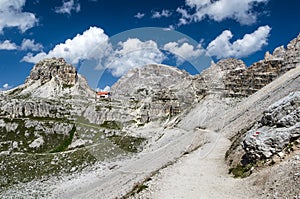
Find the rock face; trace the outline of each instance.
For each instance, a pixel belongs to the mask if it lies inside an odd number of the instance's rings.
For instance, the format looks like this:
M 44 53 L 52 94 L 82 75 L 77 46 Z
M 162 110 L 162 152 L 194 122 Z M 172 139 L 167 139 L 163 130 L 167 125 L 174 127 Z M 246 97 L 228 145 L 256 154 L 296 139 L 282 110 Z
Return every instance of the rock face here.
M 27 81 L 33 80 L 35 81 L 40 79 L 42 84 L 49 82 L 52 78 L 56 77 L 60 79 L 65 85 L 70 86 L 71 86 L 75 85 L 77 76 L 76 68 L 71 65 L 66 63 L 66 61 L 62 58 L 49 58 L 41 61 L 35 65 L 31 71 L 29 78 L 28 77 Z
M 287 46 L 286 52 L 284 58 L 285 63 L 286 67 L 284 70 L 288 70 L 290 68 L 294 68 L 299 62 L 300 64 L 300 33 L 297 38 L 293 39 Z
M 255 124 L 253 128 L 246 133 L 246 136 L 243 142 L 243 147 L 249 159 L 253 161 L 264 159 L 267 159 L 275 155 L 280 153 L 284 149 L 292 142 L 300 137 L 300 91 L 298 91 L 289 95 L 271 106 L 265 111 L 263 116 L 259 122 Z
M 300 35 L 288 44 L 286 50 L 282 45 L 274 50 L 273 54 L 266 52 L 265 59 L 255 63 L 247 68 L 243 61 L 231 58 L 229 59 L 222 60 L 215 64 L 213 63 L 210 68 L 204 71 L 199 75 L 195 77 L 195 82 L 198 96 L 202 94 L 206 95 L 210 93 L 222 93 L 224 97 L 242 98 L 247 97 L 271 82 L 276 78 L 291 69 L 296 67 L 296 64 L 300 64 Z
M 143 97 L 138 95 L 143 89 L 143 92 L 148 92 L 149 96 L 151 93 L 149 92 L 161 91 L 162 89 L 169 88 L 183 81 L 187 80 L 187 81 L 191 80 L 191 75 L 174 67 L 169 66 L 160 64 L 151 64 L 141 68 L 137 68 L 132 70 L 121 78 L 116 84 L 114 84 L 111 90 L 113 95 L 120 97 L 124 96 L 125 97 Z
M 227 78 L 229 77 L 233 77 L 233 74 L 239 73 L 237 72 L 240 71 L 246 70 L 246 66 L 243 61 L 231 58 L 229 59 L 222 60 L 217 63 L 212 63 L 211 67 L 205 70 L 199 75 L 195 77 L 195 83 L 198 91 L 198 95 L 204 94 L 203 95 L 215 94 L 217 93 L 223 97 L 228 95 L 227 93 L 229 92 L 227 86 L 229 84 Z
M 123 106 L 127 106 L 136 109 L 135 113 L 138 121 L 143 123 L 155 120 L 161 117 L 167 117 L 176 115 L 190 106 L 194 102 L 195 96 L 195 91 L 193 87 L 191 75 L 174 67 L 158 64 L 152 64 L 131 71 L 120 79 L 112 88 L 111 90 L 113 98 L 116 98 L 123 101 Z

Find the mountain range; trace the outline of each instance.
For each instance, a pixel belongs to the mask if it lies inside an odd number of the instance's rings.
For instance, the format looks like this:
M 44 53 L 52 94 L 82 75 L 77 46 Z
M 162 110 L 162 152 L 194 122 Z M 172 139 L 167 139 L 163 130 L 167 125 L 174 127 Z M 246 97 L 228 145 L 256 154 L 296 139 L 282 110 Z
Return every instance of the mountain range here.
M 155 197 L 147 190 L 138 190 L 150 186 L 145 184 L 163 168 L 167 167 L 186 155 L 192 154 L 211 143 L 222 144 L 211 138 L 211 134 L 230 143 L 219 153 L 224 153 L 224 168 L 228 168 L 229 176 L 243 178 L 241 185 L 246 182 L 258 190 L 254 198 L 295 198 L 299 197 L 300 167 L 300 113 L 300 35 L 287 45 L 276 48 L 273 53 L 267 52 L 264 59 L 248 67 L 240 60 L 231 58 L 219 61 L 197 75 L 192 75 L 175 67 L 158 64 L 152 64 L 131 70 L 112 86 L 110 98 L 99 98 L 96 92 L 89 87 L 85 78 L 76 72 L 76 68 L 68 63 L 62 58 L 50 58 L 42 60 L 34 66 L 24 84 L 10 90 L 0 92 L 0 197 L 19 197 L 34 198 L 43 195 L 50 198 L 112 198 L 131 197 L 140 198 Z M 75 179 L 85 180 L 88 175 L 90 180 L 85 184 Z M 99 171 L 98 177 L 90 177 L 91 173 Z

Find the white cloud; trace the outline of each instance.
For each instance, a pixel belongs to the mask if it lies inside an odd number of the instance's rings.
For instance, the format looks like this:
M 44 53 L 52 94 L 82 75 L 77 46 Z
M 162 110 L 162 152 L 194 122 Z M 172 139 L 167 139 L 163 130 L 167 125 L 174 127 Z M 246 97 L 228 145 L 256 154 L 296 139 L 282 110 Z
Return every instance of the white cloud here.
M 199 57 L 205 53 L 204 49 L 200 46 L 201 45 L 195 47 L 192 45 L 185 42 L 185 39 L 182 40 L 177 42 L 170 42 L 164 45 L 163 49 L 172 53 L 176 56 L 177 62 L 177 64 L 180 64 L 185 61 L 183 60 L 191 61 L 196 58 Z
M 36 63 L 47 57 L 48 57 L 46 53 L 44 52 L 40 52 L 42 53 L 39 53 L 35 55 L 32 53 L 27 53 L 27 55 L 23 57 L 21 61 L 32 63 Z
M 26 2 L 26 0 L 1 0 L 0 3 L 0 33 L 3 33 L 3 29 L 7 27 L 16 27 L 22 31 L 23 32 L 33 27 L 37 22 L 38 21 L 33 13 L 25 12 L 21 11 L 24 6 Z
M 143 13 L 138 12 L 135 16 L 134 14 L 134 17 L 140 19 L 144 17 L 146 15 Z
M 56 7 L 55 10 L 56 13 L 65 14 L 71 15 L 71 12 L 74 11 L 77 13 L 80 12 L 81 8 L 79 3 L 75 3 L 74 0 L 70 0 L 68 1 L 63 1 L 63 5 L 60 7 Z
M 73 39 L 69 39 L 62 43 L 55 46 L 52 50 L 47 53 L 43 52 L 34 55 L 31 53 L 29 53 L 21 60 L 32 63 L 36 63 L 41 60 L 47 57 L 49 58 L 54 57 L 62 57 L 66 59 L 66 61 L 72 64 L 78 64 L 82 60 L 92 59 L 96 60 L 100 60 L 104 57 L 110 55 L 110 45 L 108 42 L 109 38 L 104 32 L 101 28 L 93 27 L 87 30 L 82 34 L 77 34 Z
M 9 84 L 5 83 L 3 86 L 4 89 L 8 89 L 10 87 Z
M 109 62 L 106 64 L 111 71 L 114 76 L 118 77 L 123 75 L 131 69 L 143 66 L 149 64 L 157 63 L 161 63 L 165 58 L 164 54 L 159 50 L 157 43 L 151 40 L 143 42 L 136 38 L 131 38 L 123 42 L 118 43 L 118 48 L 115 52 L 114 55 L 110 57 Z
M 102 91 L 109 92 L 110 92 L 111 88 L 110 86 L 105 86 L 104 90 L 103 88 Z
M 187 12 L 188 11 L 182 8 L 177 8 L 177 9 L 176 11 L 182 15 L 182 16 L 179 20 L 178 26 L 185 25 L 190 23 L 192 16 Z
M 42 50 L 43 47 L 42 44 L 37 43 L 37 45 L 34 40 L 27 39 L 23 39 L 21 46 L 17 46 L 16 44 L 11 42 L 12 41 L 6 40 L 3 42 L 1 43 L 0 41 L 0 50 L 25 50 L 23 51 L 29 50 L 34 51 L 38 51 Z
M 23 39 L 20 49 L 21 47 L 21 50 L 26 50 L 37 51 L 41 51 L 43 49 L 43 45 L 39 43 L 35 43 L 35 40 L 25 39 Z
M 161 12 L 155 11 L 152 13 L 152 18 L 156 18 L 169 17 L 172 15 L 172 12 L 168 10 L 162 10 Z
M 165 58 L 163 54 L 159 49 L 157 43 L 151 40 L 143 42 L 136 38 L 127 40 L 119 43 L 116 50 L 113 50 L 108 37 L 101 28 L 91 27 L 90 29 L 85 31 L 83 34 L 79 34 L 72 39 L 68 39 L 63 43 L 56 45 L 52 50 L 47 53 L 45 52 L 41 52 L 37 54 L 29 53 L 21 60 L 32 63 L 36 63 L 45 58 L 58 57 L 63 57 L 68 62 L 72 64 L 77 64 L 83 60 L 97 60 L 99 64 L 96 68 L 100 70 L 109 68 L 114 76 L 121 76 L 133 68 L 153 63 L 161 63 Z
M 11 43 L 11 41 L 7 40 L 5 40 L 5 41 L 1 43 L 0 41 L 0 50 L 16 50 L 17 49 L 17 45 L 15 43 Z
M 234 57 L 238 58 L 245 57 L 251 54 L 260 50 L 263 46 L 268 44 L 267 40 L 269 36 L 271 29 L 269 26 L 261 26 L 255 31 L 253 33 L 244 35 L 244 37 L 235 41 L 232 44 L 230 41 L 234 35 L 228 30 L 223 31 L 216 39 L 209 43 L 208 47 L 207 48 L 207 54 L 210 56 L 215 56 L 219 59 L 221 58 Z
M 187 24 L 193 22 L 198 22 L 202 20 L 207 17 L 218 22 L 222 21 L 226 19 L 233 19 L 242 24 L 247 25 L 255 23 L 257 19 L 258 14 L 254 11 L 254 7 L 259 3 L 266 3 L 270 0 L 219 0 L 215 1 L 207 0 L 186 0 L 186 6 L 195 10 L 193 13 L 188 13 L 187 9 L 181 8 L 177 8 L 177 12 L 181 14 L 182 16 L 179 21 L 179 26 Z
M 12 86 L 7 83 L 3 84 L 2 88 L 0 88 L 0 91 L 4 91 L 8 90 L 12 88 Z

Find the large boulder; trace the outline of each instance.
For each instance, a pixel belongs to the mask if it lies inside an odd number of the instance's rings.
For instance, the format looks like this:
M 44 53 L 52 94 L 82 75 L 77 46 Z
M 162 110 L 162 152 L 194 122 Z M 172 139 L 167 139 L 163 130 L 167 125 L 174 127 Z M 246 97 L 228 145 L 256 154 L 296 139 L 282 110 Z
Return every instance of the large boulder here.
M 252 129 L 248 131 L 242 144 L 243 147 L 249 159 L 254 161 L 262 159 L 267 159 L 281 152 L 292 142 L 300 137 L 300 91 L 291 94 L 272 105 L 265 111 L 260 121 L 256 123 Z

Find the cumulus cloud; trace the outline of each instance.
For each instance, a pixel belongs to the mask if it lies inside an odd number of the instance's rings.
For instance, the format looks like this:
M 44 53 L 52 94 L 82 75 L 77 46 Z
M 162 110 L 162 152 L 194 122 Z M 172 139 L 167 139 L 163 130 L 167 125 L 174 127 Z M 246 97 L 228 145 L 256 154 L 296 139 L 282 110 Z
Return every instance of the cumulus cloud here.
M 18 46 L 14 43 L 8 40 L 6 40 L 2 42 L 0 42 L 0 50 L 24 50 L 24 51 L 28 50 L 35 51 L 39 51 L 43 49 L 43 45 L 39 43 L 35 43 L 35 41 L 33 40 L 27 39 L 23 39 L 21 46 Z
M 188 43 L 184 42 L 184 40 L 176 42 L 170 42 L 164 45 L 163 49 L 172 53 L 176 56 L 177 62 L 177 64 L 180 64 L 184 62 L 184 60 L 186 60 L 190 61 L 204 54 L 205 52 L 203 48 L 199 45 L 195 47 L 192 45 Z
M 0 50 L 16 50 L 17 49 L 17 45 L 16 44 L 11 42 L 12 41 L 6 40 L 2 42 L 0 42 Z
M 187 9 L 182 8 L 178 8 L 177 11 L 182 16 L 179 21 L 179 25 L 184 25 L 193 22 L 197 22 L 201 21 L 206 17 L 210 19 L 214 20 L 218 22 L 222 21 L 226 19 L 231 19 L 235 20 L 241 24 L 247 25 L 255 23 L 257 19 L 257 14 L 254 10 L 255 6 L 260 3 L 266 3 L 270 0 L 219 0 L 215 1 L 207 0 L 186 0 L 186 5 L 189 9 L 194 11 L 191 13 L 188 12 Z
M 7 83 L 3 84 L 3 85 L 0 89 L 0 91 L 4 91 L 8 90 L 12 88 L 12 86 Z
M 134 14 L 134 17 L 140 19 L 144 17 L 146 15 L 143 13 L 138 12 L 135 16 Z
M 71 0 L 69 1 L 63 1 L 63 5 L 59 7 L 57 7 L 55 8 L 55 12 L 61 14 L 66 14 L 71 15 L 71 12 L 74 11 L 77 13 L 80 12 L 81 8 L 79 3 L 75 2 L 73 1 L 75 0 Z
M 37 51 L 41 51 L 43 49 L 43 45 L 39 43 L 35 43 L 35 40 L 25 39 L 23 39 L 20 49 L 21 47 L 21 50 L 26 50 Z
M 75 65 L 84 60 L 96 60 L 98 63 L 97 70 L 109 69 L 113 75 L 118 77 L 129 71 L 130 69 L 153 63 L 161 63 L 164 59 L 164 55 L 159 49 L 157 43 L 151 40 L 147 41 L 142 41 L 135 38 L 131 38 L 123 42 L 119 42 L 116 49 L 113 49 L 108 37 L 101 28 L 92 27 L 81 34 L 79 34 L 73 38 L 65 41 L 64 43 L 58 44 L 51 50 L 47 53 L 45 52 L 41 52 L 37 54 L 29 53 L 23 57 L 22 61 L 32 63 L 36 63 L 45 58 L 58 57 L 63 57 L 68 62 Z
M 34 14 L 32 13 L 27 12 L 23 12 L 22 9 L 24 6 L 26 2 L 26 0 L 1 0 L 0 3 L 0 33 L 3 33 L 3 29 L 7 27 L 16 27 L 23 32 L 33 27 L 37 22 L 38 21 Z
M 9 84 L 5 83 L 3 86 L 4 89 L 8 89 L 10 87 Z
M 152 14 L 152 18 L 156 18 L 169 17 L 172 15 L 172 12 L 168 10 L 162 10 L 161 12 L 157 11 L 154 11 Z
M 136 38 L 131 38 L 123 42 L 118 43 L 118 47 L 110 58 L 108 64 L 107 62 L 107 66 L 111 71 L 113 76 L 119 77 L 123 75 L 131 69 L 143 66 L 149 64 L 157 63 L 161 63 L 165 58 L 164 54 L 159 50 L 157 43 L 151 40 L 145 41 L 144 42 Z
M 223 58 L 234 57 L 238 58 L 245 57 L 251 54 L 260 50 L 263 46 L 268 44 L 268 39 L 271 28 L 268 26 L 261 26 L 255 31 L 253 33 L 244 35 L 244 37 L 235 41 L 232 44 L 230 41 L 234 35 L 228 30 L 223 31 L 216 39 L 209 43 L 208 47 L 207 48 L 207 54 L 210 56 L 216 56 L 218 59 Z
M 110 54 L 110 49 L 111 47 L 108 41 L 109 38 L 104 32 L 101 28 L 96 27 L 92 27 L 87 30 L 82 34 L 77 34 L 74 38 L 66 40 L 65 42 L 57 45 L 50 51 L 48 53 L 42 52 L 35 55 L 29 53 L 21 60 L 32 63 L 36 63 L 42 59 L 46 58 L 57 57 L 62 57 L 66 59 L 69 63 L 74 64 L 78 64 L 80 61 L 89 59 L 100 60 L 104 57 Z

